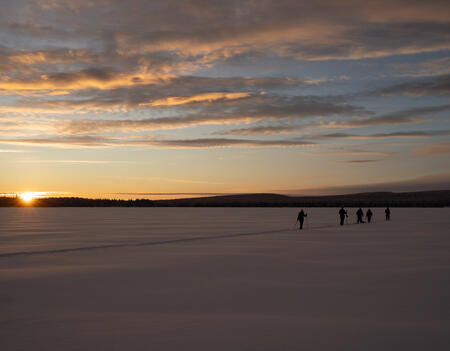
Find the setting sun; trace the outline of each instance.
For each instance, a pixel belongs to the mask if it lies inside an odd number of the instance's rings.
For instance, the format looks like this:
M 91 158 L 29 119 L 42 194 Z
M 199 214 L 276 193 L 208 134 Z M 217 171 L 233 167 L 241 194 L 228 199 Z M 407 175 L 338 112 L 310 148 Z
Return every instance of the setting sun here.
M 34 199 L 42 196 L 46 194 L 45 192 L 24 192 L 17 195 L 23 200 L 23 201 L 29 203 L 33 201 Z
M 26 202 L 31 202 L 33 200 L 34 196 L 34 194 L 30 192 L 26 192 L 28 193 L 23 193 L 19 195 L 22 200 Z

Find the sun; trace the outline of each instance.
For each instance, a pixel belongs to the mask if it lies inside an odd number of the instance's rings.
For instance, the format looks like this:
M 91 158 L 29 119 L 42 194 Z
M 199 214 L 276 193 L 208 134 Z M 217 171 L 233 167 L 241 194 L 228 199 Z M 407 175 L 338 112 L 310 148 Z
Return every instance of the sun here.
M 28 203 L 32 201 L 35 197 L 34 193 L 30 192 L 25 192 L 27 193 L 23 193 L 19 194 L 20 198 L 24 201 Z
M 48 192 L 25 192 L 21 193 L 18 193 L 17 195 L 24 203 L 31 204 L 35 199 L 39 199 L 47 196 L 48 194 Z

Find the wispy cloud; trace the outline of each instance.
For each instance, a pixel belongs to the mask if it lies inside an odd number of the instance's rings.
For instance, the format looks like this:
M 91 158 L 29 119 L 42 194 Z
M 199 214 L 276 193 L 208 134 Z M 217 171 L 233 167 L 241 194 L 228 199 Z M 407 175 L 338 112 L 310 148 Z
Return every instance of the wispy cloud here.
M 310 129 L 341 128 L 339 129 L 358 128 L 374 126 L 416 124 L 430 121 L 434 114 L 444 111 L 450 110 L 450 105 L 439 105 L 441 106 L 424 107 L 408 109 L 377 116 L 362 117 L 358 116 L 339 120 L 328 121 L 324 120 L 298 125 L 288 123 L 273 125 L 261 125 L 244 128 L 239 128 L 221 132 L 219 134 L 228 135 L 233 135 L 272 134 L 283 134 L 294 133 Z M 401 132 L 397 133 L 380 133 L 367 136 L 372 138 L 411 136 L 409 137 L 432 136 L 431 132 Z M 344 133 L 332 133 L 321 136 L 312 136 L 315 138 L 358 138 L 361 136 Z M 436 135 L 447 135 L 447 131 L 435 131 Z
M 99 133 L 117 131 L 144 130 L 153 130 L 191 127 L 196 125 L 215 124 L 247 123 L 265 120 L 281 120 L 285 119 L 298 120 L 314 117 L 325 117 L 343 114 L 364 112 L 363 108 L 343 103 L 334 98 L 308 97 L 300 96 L 288 97 L 264 95 L 259 95 L 236 99 L 220 99 L 213 104 L 203 107 L 201 111 L 190 112 L 186 111 L 182 116 L 171 116 L 141 119 L 137 120 L 129 119 L 96 119 L 68 120 L 58 121 L 55 125 L 61 133 Z
M 54 160 L 50 160 L 40 159 L 38 160 L 17 160 L 14 162 L 21 163 L 50 163 L 59 164 L 57 163 L 66 164 L 132 164 L 137 162 L 132 161 L 128 161 L 106 160 Z
M 314 144 L 308 141 L 286 140 L 266 140 L 238 139 L 216 138 L 204 138 L 202 139 L 169 140 L 152 141 L 148 142 L 142 141 L 136 141 L 135 144 L 173 148 L 203 148 L 226 147 L 254 147 L 258 148 L 263 147 L 292 147 L 309 145 Z
M 450 74 L 450 57 L 443 57 L 445 58 L 431 59 L 426 60 L 416 63 L 405 62 L 399 63 L 393 63 L 389 65 L 394 71 L 396 76 L 407 77 L 420 77 L 441 76 Z
M 441 143 L 436 143 L 422 146 L 415 150 L 416 153 L 420 155 L 446 155 L 450 154 L 450 142 L 443 142 Z
M 0 149 L 0 153 L 26 153 L 31 152 L 33 151 L 23 150 L 7 149 Z
M 431 120 L 433 116 L 437 113 L 450 110 L 450 105 L 437 105 L 439 106 L 421 107 L 407 109 L 385 114 L 380 116 L 360 117 L 356 117 L 349 120 L 331 122 L 326 125 L 332 127 L 360 127 L 375 126 L 390 125 L 413 124 L 426 122 Z
M 183 139 L 163 140 L 154 139 L 118 138 L 88 136 L 76 137 L 71 137 L 66 137 L 40 138 L 4 139 L 0 139 L 0 143 L 7 144 L 29 145 L 52 146 L 69 148 L 86 147 L 107 147 L 130 146 L 140 146 L 152 148 L 211 148 L 234 147 L 266 148 L 281 147 L 295 147 L 315 144 L 313 142 L 296 140 L 266 140 L 244 139 L 216 138 Z
M 419 96 L 442 95 L 446 95 L 450 94 L 450 75 L 445 75 L 429 79 L 415 80 L 393 85 L 377 91 L 374 93 L 377 94 L 391 96 L 400 95 Z M 450 61 L 448 63 L 450 66 Z
M 241 128 L 233 129 L 217 133 L 223 135 L 246 135 L 277 134 L 286 134 L 295 133 L 302 130 L 306 129 L 309 127 L 319 125 L 316 123 L 312 124 L 307 124 L 299 126 L 295 125 L 290 126 L 288 125 L 280 125 L 258 126 L 245 128 Z
M 437 136 L 441 136 L 450 135 L 450 130 L 436 130 L 432 131 L 410 131 L 400 132 L 380 133 L 361 135 L 363 134 L 338 133 L 332 133 L 320 135 L 312 136 L 311 139 L 368 139 L 391 138 L 423 138 Z
M 308 151 L 314 155 L 336 155 L 347 156 L 347 155 L 354 156 L 382 156 L 389 156 L 393 154 L 393 152 L 380 151 L 374 150 L 369 150 L 360 148 L 342 147 L 322 147 L 320 148 L 316 148 Z
M 350 160 L 338 161 L 334 161 L 334 163 L 339 164 L 348 164 L 352 165 L 359 164 L 371 163 L 380 161 L 381 160 L 371 159 L 361 159 L 359 160 Z
M 250 93 L 246 92 L 236 92 L 232 93 L 220 92 L 210 92 L 191 96 L 179 97 L 170 97 L 162 99 L 157 100 L 150 103 L 151 106 L 171 106 L 182 105 L 192 103 L 205 102 L 211 102 L 219 100 L 232 100 L 245 98 L 250 96 Z

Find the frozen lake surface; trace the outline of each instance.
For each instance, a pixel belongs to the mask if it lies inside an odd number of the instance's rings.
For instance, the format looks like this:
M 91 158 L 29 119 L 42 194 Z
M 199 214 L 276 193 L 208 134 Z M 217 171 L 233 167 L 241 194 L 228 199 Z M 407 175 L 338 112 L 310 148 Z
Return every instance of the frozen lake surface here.
M 336 208 L 306 208 L 309 217 L 302 232 L 294 229 L 298 209 L 292 208 L 0 208 L 0 350 L 211 350 L 450 350 L 450 209 L 392 209 L 392 221 L 384 221 L 384 209 L 374 209 L 374 223 L 356 225 L 355 209 L 349 209 L 349 225 L 339 226 Z

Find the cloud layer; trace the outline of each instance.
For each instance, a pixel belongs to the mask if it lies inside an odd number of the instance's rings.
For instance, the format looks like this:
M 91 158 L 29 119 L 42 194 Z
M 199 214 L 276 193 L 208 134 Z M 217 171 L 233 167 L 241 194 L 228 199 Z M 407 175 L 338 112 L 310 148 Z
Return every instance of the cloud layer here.
M 402 171 L 420 172 L 421 168 L 436 167 L 441 174 L 450 170 L 442 158 L 448 157 L 450 72 L 448 68 L 450 48 L 450 3 L 444 0 L 310 1 L 288 0 L 169 0 L 165 1 L 147 0 L 5 0 L 0 11 L 0 127 L 1 161 L 18 156 L 23 148 L 44 153 L 59 152 L 48 148 L 71 148 L 81 152 L 106 152 L 111 160 L 121 152 L 138 151 L 160 160 L 176 153 L 161 149 L 177 149 L 177 153 L 201 156 L 229 151 L 202 152 L 198 149 L 229 149 L 235 159 L 246 153 L 264 153 L 280 163 L 286 178 L 297 180 L 316 166 L 314 177 L 343 168 L 365 170 L 364 176 L 373 176 L 367 169 L 387 160 L 393 160 L 389 174 L 397 176 Z M 239 173 L 238 162 L 229 161 L 229 173 Z M 260 164 L 248 157 L 249 170 L 260 170 Z M 257 174 L 260 179 L 274 171 L 267 166 Z M 92 159 L 75 153 L 66 161 Z M 296 156 L 309 166 L 298 170 Z M 189 166 L 200 173 L 201 166 L 192 161 Z M 201 159 L 214 169 L 219 162 Z M 345 159 L 336 161 L 335 156 L 341 153 Z

